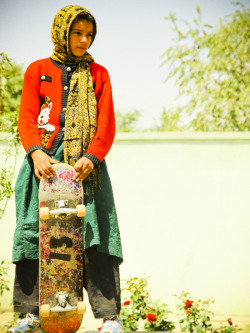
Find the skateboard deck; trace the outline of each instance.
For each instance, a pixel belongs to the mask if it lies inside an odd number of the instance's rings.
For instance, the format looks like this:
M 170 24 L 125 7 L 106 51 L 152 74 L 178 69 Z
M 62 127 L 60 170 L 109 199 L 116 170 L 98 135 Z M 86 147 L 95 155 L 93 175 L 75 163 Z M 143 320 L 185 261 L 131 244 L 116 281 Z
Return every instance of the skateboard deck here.
M 52 165 L 57 175 L 50 179 L 42 177 L 39 187 L 39 285 L 40 319 L 41 325 L 43 332 L 58 333 L 75 333 L 80 327 L 85 309 L 85 304 L 83 301 L 83 226 L 82 216 L 87 212 L 83 203 L 83 190 L 81 182 L 73 182 L 72 178 L 75 173 L 74 168 L 66 164 L 61 163 Z

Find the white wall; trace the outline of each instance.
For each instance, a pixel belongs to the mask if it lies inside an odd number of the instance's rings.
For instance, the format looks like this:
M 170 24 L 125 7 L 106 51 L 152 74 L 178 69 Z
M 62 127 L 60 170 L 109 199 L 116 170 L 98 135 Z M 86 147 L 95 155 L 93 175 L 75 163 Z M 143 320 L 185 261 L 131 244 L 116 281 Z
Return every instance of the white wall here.
M 150 286 L 153 298 L 159 298 L 174 309 L 175 298 L 171 295 L 183 290 L 191 292 L 195 298 L 215 297 L 214 313 L 228 316 L 250 314 L 250 262 L 249 258 L 250 248 L 250 172 L 250 135 L 246 133 L 182 133 L 126 134 L 119 134 L 106 160 L 112 181 L 117 207 L 123 244 L 124 262 L 121 267 L 121 278 L 125 279 L 131 276 L 150 276 Z M 12 240 L 15 224 L 15 208 L 13 198 L 0 225 L 0 259 L 11 259 Z M 2 307 L 8 305 L 10 296 L 6 294 L 8 301 L 2 302 Z M 19 168 L 22 162 L 24 153 L 18 159 Z M 13 280 L 13 267 L 9 278 Z M 0 149 L 4 148 L 0 143 Z

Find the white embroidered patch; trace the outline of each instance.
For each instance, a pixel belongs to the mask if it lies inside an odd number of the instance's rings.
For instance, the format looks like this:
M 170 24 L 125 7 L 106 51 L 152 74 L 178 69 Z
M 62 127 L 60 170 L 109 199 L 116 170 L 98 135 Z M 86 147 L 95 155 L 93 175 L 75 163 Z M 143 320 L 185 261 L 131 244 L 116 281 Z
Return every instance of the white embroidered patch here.
M 51 100 L 47 95 L 45 98 L 45 103 L 42 105 L 40 113 L 37 120 L 37 124 L 39 129 L 44 129 L 49 132 L 53 132 L 55 130 L 55 126 L 50 124 L 49 123 L 49 118 L 50 112 L 52 108 L 52 104 Z

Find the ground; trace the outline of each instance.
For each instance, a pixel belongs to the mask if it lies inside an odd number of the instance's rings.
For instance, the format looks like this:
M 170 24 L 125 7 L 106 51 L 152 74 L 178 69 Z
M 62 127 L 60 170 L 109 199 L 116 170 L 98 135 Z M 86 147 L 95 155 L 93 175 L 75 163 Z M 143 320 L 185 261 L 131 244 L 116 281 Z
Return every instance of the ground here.
M 78 332 L 79 333 L 87 332 L 90 333 L 94 332 L 98 332 L 98 327 L 100 327 L 102 323 L 102 320 L 98 320 L 94 319 L 94 318 L 90 309 L 90 307 L 85 314 L 81 328 Z M 246 333 L 250 333 L 250 322 L 249 317 L 245 317 L 241 316 L 242 317 L 234 317 L 234 323 L 238 325 L 243 330 L 239 332 Z M 13 317 L 13 312 L 4 312 L 0 313 L 0 333 L 4 333 L 8 329 L 4 329 L 3 326 L 11 322 Z M 214 322 L 218 323 L 225 319 L 218 316 L 214 318 Z M 178 333 L 178 329 L 174 332 Z

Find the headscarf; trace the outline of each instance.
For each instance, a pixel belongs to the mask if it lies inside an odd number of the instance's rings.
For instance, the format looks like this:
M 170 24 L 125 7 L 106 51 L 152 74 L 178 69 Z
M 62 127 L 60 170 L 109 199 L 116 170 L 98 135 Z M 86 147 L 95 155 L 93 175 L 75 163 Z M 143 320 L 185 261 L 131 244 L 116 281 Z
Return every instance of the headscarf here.
M 93 86 L 92 77 L 90 71 L 89 64 L 94 61 L 93 57 L 87 52 L 81 57 L 77 57 L 72 54 L 69 47 L 69 38 L 70 28 L 75 18 L 81 13 L 87 13 L 92 16 L 94 23 L 94 30 L 91 44 L 93 43 L 96 31 L 96 22 L 92 14 L 84 8 L 79 6 L 66 6 L 57 13 L 53 22 L 51 34 L 53 43 L 55 47 L 53 51 L 52 59 L 70 66 L 76 65 L 76 70 L 73 72 L 70 84 L 67 107 L 65 118 L 64 155 L 64 162 L 73 166 L 80 159 L 91 143 L 97 129 L 97 104 Z M 91 183 L 92 189 L 96 187 L 99 176 L 99 169 L 95 168 L 87 178 Z

